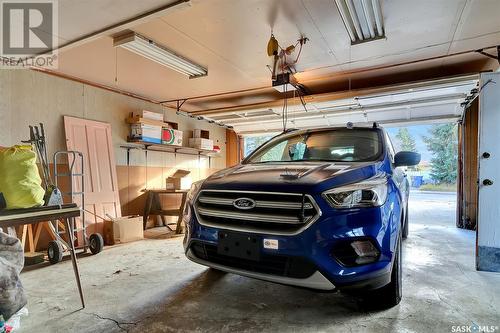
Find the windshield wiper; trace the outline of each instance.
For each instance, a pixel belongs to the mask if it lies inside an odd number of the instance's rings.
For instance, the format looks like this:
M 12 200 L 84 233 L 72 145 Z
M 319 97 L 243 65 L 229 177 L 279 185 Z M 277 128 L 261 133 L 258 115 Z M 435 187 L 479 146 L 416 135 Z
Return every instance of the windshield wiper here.
M 298 159 L 296 160 L 291 160 L 287 162 L 291 162 L 323 162 L 343 162 L 338 160 L 322 159 Z
M 288 162 L 286 161 L 264 161 L 252 162 L 250 161 L 245 164 L 258 164 L 273 163 L 279 163 Z

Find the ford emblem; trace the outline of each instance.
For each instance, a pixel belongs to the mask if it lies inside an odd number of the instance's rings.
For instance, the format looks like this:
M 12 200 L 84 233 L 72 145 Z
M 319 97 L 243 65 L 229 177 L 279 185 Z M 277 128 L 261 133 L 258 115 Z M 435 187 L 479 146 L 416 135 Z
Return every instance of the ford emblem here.
M 252 199 L 248 198 L 238 198 L 233 201 L 233 206 L 239 209 L 246 210 L 254 208 L 256 206 L 256 202 Z

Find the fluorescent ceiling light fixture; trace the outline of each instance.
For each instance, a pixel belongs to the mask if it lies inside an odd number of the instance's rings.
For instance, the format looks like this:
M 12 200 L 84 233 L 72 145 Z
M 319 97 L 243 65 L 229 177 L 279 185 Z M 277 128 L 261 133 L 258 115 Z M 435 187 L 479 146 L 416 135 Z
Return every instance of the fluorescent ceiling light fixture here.
M 335 0 L 338 9 L 347 31 L 351 40 L 351 44 L 353 45 L 377 39 L 385 38 L 385 34 L 383 24 L 383 19 L 379 0 Z
M 131 31 L 130 33 L 115 37 L 112 44 L 116 47 L 121 47 L 171 69 L 174 70 L 191 78 L 206 76 L 208 73 L 207 69 L 179 55 L 165 47 L 148 38 Z

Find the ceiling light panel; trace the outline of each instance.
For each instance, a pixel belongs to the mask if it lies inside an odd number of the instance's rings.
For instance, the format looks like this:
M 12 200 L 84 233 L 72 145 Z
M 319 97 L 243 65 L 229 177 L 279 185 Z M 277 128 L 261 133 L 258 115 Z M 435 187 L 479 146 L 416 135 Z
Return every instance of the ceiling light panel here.
M 113 38 L 113 43 L 115 47 L 121 47 L 137 54 L 141 56 L 178 72 L 191 78 L 206 76 L 208 73 L 207 69 L 179 55 L 165 47 L 148 38 L 133 32 Z
M 379 0 L 335 0 L 336 4 L 349 36 L 353 45 L 377 39 L 385 38 L 385 34 L 383 24 L 383 19 Z

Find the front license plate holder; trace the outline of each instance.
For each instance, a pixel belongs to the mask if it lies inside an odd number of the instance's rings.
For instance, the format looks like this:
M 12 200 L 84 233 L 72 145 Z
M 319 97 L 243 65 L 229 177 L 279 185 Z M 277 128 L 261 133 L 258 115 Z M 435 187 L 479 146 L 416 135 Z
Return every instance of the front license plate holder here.
M 221 255 L 256 261 L 260 260 L 261 243 L 260 239 L 254 236 L 249 235 L 244 233 L 240 233 L 228 231 L 218 231 L 218 241 L 217 252 Z

